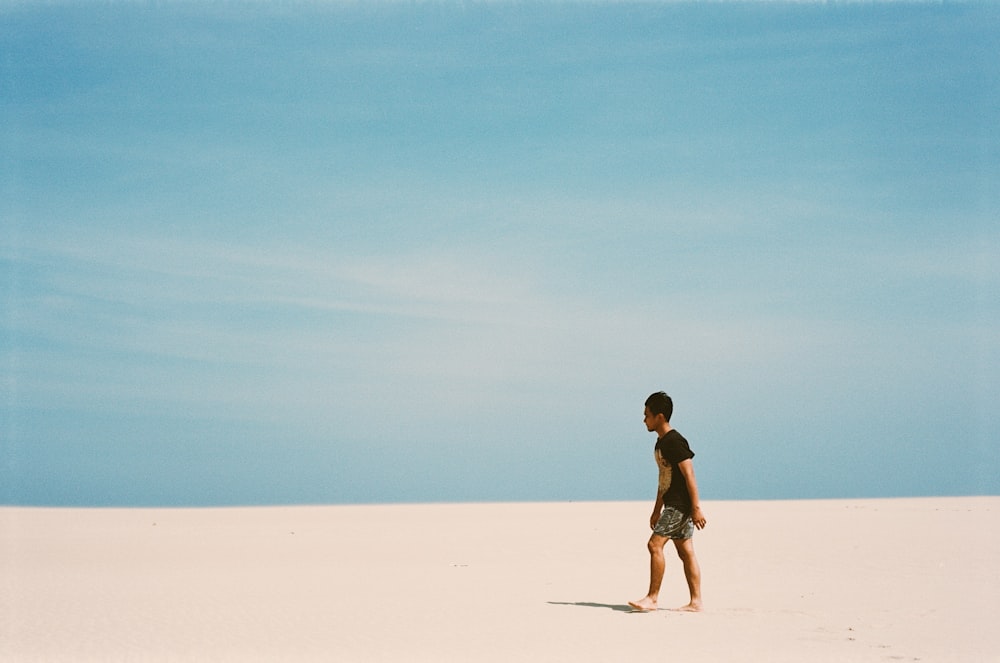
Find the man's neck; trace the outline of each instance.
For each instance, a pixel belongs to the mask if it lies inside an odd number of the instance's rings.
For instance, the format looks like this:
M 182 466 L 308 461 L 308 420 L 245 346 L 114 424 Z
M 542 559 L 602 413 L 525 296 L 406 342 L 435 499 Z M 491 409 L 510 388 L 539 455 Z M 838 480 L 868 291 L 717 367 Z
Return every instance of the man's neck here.
M 666 423 L 661 426 L 658 426 L 655 430 L 658 436 L 658 439 L 664 436 L 673 429 L 669 423 Z

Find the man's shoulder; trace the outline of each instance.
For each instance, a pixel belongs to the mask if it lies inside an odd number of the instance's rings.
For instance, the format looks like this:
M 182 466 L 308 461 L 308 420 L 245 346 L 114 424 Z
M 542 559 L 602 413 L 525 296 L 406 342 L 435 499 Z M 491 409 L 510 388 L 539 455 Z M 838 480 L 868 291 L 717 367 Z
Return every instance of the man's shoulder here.
M 670 430 L 657 440 L 657 445 L 675 443 L 680 442 L 687 443 L 686 438 L 674 428 Z
M 694 452 L 690 448 L 690 446 L 686 438 L 675 429 L 672 429 L 658 439 L 655 448 L 672 460 L 676 459 L 680 460 L 694 456 Z

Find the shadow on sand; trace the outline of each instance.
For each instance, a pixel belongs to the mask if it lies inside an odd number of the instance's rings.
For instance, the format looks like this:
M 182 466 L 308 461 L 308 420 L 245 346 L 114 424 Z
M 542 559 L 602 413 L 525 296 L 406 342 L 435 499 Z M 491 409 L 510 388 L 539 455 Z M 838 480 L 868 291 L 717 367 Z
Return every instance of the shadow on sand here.
M 553 605 L 573 606 L 593 608 L 601 608 L 621 612 L 638 612 L 630 606 L 626 604 L 609 604 L 590 602 L 559 602 L 549 601 L 548 604 Z

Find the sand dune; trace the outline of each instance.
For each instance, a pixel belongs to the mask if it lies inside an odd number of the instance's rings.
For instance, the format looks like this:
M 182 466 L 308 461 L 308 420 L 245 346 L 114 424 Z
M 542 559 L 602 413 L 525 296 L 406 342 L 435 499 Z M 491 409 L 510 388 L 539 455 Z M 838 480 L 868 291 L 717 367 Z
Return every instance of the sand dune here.
M 709 527 L 696 535 L 706 606 L 705 613 L 630 613 L 625 602 L 645 594 L 648 503 L 581 503 L 347 506 L 216 509 L 66 509 L 0 508 L 0 661 L 610 661 L 632 660 L 719 661 L 1000 661 L 1000 497 L 769 502 L 706 502 Z M 678 559 L 669 558 L 661 605 L 682 605 L 687 597 Z

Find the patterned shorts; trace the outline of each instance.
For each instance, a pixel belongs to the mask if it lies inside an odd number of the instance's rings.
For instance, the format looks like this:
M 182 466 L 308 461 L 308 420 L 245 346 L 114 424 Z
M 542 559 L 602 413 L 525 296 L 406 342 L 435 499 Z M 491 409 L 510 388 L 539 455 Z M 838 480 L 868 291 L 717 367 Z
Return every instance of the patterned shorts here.
M 693 537 L 695 528 L 691 516 L 672 506 L 665 506 L 653 532 L 660 536 L 671 539 L 688 539 Z

